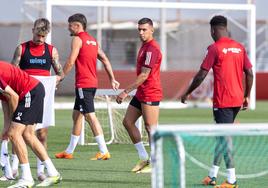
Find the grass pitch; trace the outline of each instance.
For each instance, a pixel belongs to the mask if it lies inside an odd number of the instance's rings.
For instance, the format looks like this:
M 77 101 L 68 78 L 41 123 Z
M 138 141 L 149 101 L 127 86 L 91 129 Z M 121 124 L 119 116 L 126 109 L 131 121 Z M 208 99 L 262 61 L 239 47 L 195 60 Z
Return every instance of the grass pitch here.
M 49 129 L 48 148 L 49 155 L 57 168 L 63 177 L 63 181 L 54 187 L 75 188 L 142 188 L 147 188 L 151 187 L 151 178 L 149 174 L 135 174 L 130 172 L 131 168 L 134 166 L 138 159 L 136 151 L 132 144 L 113 144 L 108 146 L 112 156 L 112 159 L 107 161 L 90 161 L 89 158 L 96 154 L 97 146 L 78 146 L 75 151 L 74 155 L 75 159 L 69 160 L 55 159 L 54 154 L 64 150 L 69 142 L 70 134 L 72 126 L 71 114 L 71 110 L 60 110 L 56 112 L 56 126 Z M 182 109 L 178 110 L 160 110 L 160 124 L 201 123 L 211 123 L 213 122 L 211 109 Z M 240 123 L 268 122 L 268 102 L 257 102 L 257 108 L 255 111 L 241 112 L 237 118 Z M 189 181 L 187 178 L 187 188 L 200 188 L 204 187 L 200 183 L 203 177 L 207 175 L 207 171 L 193 166 L 192 165 L 193 171 L 188 173 L 195 175 Z M 239 185 L 243 188 L 251 187 L 267 187 L 268 181 L 268 177 L 263 177 L 256 180 L 242 180 Z M 36 161 L 32 152 L 29 152 L 30 163 L 31 163 L 33 177 L 36 178 Z M 6 187 L 10 185 L 10 182 L 0 182 L 0 187 Z M 1 112 L 0 122 L 3 122 Z M 251 184 L 247 183 L 249 182 L 254 182 Z M 267 146 L 259 146 L 261 147 L 268 147 Z

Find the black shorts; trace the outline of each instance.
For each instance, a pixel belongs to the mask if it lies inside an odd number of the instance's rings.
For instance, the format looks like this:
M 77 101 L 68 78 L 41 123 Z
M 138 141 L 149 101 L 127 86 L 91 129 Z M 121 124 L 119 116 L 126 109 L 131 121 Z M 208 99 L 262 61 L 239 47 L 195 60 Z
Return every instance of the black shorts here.
M 234 121 L 240 109 L 240 107 L 232 107 L 230 108 L 213 108 L 213 113 L 215 122 L 218 123 L 234 123 Z
M 76 88 L 75 91 L 76 95 L 74 107 L 74 110 L 77 110 L 84 114 L 88 113 L 95 112 L 94 103 L 94 99 L 96 91 L 96 88 Z
M 141 111 L 142 110 L 141 107 L 141 103 L 146 104 L 152 106 L 159 106 L 160 102 L 160 101 L 147 102 L 139 101 L 135 95 L 130 102 L 130 106 L 131 105 L 135 107 Z
M 31 125 L 39 123 L 42 123 L 43 117 L 43 107 L 44 101 L 45 91 L 44 87 L 42 83 L 39 83 L 39 84 L 26 94 L 23 99 L 19 101 L 18 106 L 13 115 L 12 120 L 12 121 L 26 125 Z

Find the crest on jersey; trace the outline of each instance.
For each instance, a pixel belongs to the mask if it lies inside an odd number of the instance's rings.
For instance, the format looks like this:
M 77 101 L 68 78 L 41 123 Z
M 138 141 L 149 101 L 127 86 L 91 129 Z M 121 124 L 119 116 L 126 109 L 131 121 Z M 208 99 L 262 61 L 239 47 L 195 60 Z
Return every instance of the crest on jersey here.
M 96 46 L 97 45 L 96 41 L 92 41 L 88 40 L 86 42 L 87 45 L 91 45 Z

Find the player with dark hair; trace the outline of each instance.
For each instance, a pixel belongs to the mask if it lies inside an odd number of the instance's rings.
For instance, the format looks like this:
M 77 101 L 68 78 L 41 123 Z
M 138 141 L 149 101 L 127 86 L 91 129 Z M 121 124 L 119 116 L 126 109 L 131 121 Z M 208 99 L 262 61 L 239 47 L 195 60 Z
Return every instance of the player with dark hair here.
M 132 170 L 132 172 L 150 172 L 150 158 L 141 140 L 141 135 L 139 129 L 135 125 L 135 123 L 140 116 L 142 116 L 145 124 L 145 128 L 147 132 L 150 140 L 150 135 L 153 129 L 155 129 L 158 123 L 159 111 L 159 105 L 162 98 L 162 89 L 160 79 L 160 67 L 162 59 L 162 55 L 158 43 L 154 40 L 153 35 L 154 31 L 153 24 L 152 20 L 148 18 L 143 18 L 138 21 L 138 29 L 139 35 L 142 45 L 138 53 L 136 69 L 137 77 L 135 81 L 124 89 L 117 97 L 116 101 L 120 104 L 127 97 L 129 93 L 135 89 L 138 89 L 135 95 L 132 99 L 127 109 L 123 122 L 123 124 L 127 131 L 138 153 L 140 159 L 136 165 Z
M 219 15 L 212 18 L 210 22 L 211 30 L 211 36 L 215 42 L 208 47 L 207 52 L 199 71 L 195 76 L 191 84 L 184 94 L 181 97 L 181 102 L 185 103 L 191 92 L 199 86 L 205 78 L 211 68 L 213 69 L 214 79 L 213 110 L 214 119 L 217 124 L 229 123 L 233 123 L 240 109 L 248 109 L 249 98 L 253 80 L 252 66 L 248 58 L 245 48 L 239 43 L 229 37 L 227 27 L 227 19 L 223 16 Z M 216 138 L 216 144 L 213 165 L 207 177 L 203 181 L 203 185 L 216 185 L 216 180 L 222 158 L 224 158 L 227 170 L 227 181 L 215 187 L 220 188 L 234 188 L 238 187 L 236 180 L 233 153 L 233 145 L 231 136 L 220 136 Z M 245 89 L 243 89 L 243 82 L 244 72 L 245 74 Z
M 36 186 L 49 186 L 60 182 L 61 176 L 54 166 L 44 147 L 35 135 L 35 127 L 37 123 L 42 123 L 43 115 L 43 104 L 45 93 L 44 86 L 36 79 L 30 76 L 25 72 L 14 66 L 6 62 L 0 61 L 0 100 L 2 100 L 2 107 L 4 115 L 4 130 L 2 134 L 2 138 L 9 138 L 13 145 L 15 152 L 19 158 L 21 170 L 21 177 L 17 183 L 8 188 L 31 187 L 34 185 L 29 163 L 26 143 L 30 147 L 36 155 L 44 164 L 48 173 L 48 177 Z
M 73 111 L 73 128 L 72 133 L 69 144 L 65 151 L 55 154 L 56 158 L 71 159 L 73 158 L 73 153 L 78 142 L 81 132 L 82 121 L 83 115 L 90 126 L 96 141 L 99 147 L 99 152 L 90 160 L 106 160 L 111 158 L 110 154 L 108 150 L 105 142 L 102 128 L 95 114 L 94 102 L 94 98 L 98 84 L 97 79 L 97 72 L 96 67 L 97 59 L 101 61 L 109 77 L 111 85 L 113 89 L 118 89 L 119 83 L 115 80 L 114 76 L 110 62 L 107 57 L 98 44 L 95 38 L 94 38 L 85 31 L 87 23 L 86 17 L 82 14 L 75 14 L 70 16 L 68 20 L 69 24 L 69 31 L 73 37 L 71 45 L 71 52 L 65 64 L 63 69 L 66 76 L 71 70 L 75 63 L 75 91 L 76 95 L 74 108 Z
M 33 37 L 31 41 L 28 41 L 21 44 L 16 48 L 12 62 L 15 66 L 19 67 L 30 75 L 35 76 L 38 80 L 42 82 L 45 88 L 46 92 L 44 107 L 44 118 L 42 124 L 37 124 L 36 130 L 37 136 L 41 143 L 47 148 L 47 141 L 48 127 L 53 126 L 55 122 L 54 117 L 54 111 L 53 107 L 55 91 L 56 83 L 63 79 L 63 72 L 61 64 L 59 62 L 59 57 L 57 49 L 53 46 L 45 42 L 47 36 L 50 31 L 50 22 L 45 18 L 40 18 L 34 21 L 34 25 L 32 31 Z M 44 171 L 44 166 L 37 157 L 37 176 L 40 181 L 43 181 L 46 177 Z M 14 154 L 12 157 L 12 169 L 15 176 L 18 172 L 18 162 L 17 158 Z M 50 72 L 51 65 L 55 71 L 56 77 L 52 76 Z

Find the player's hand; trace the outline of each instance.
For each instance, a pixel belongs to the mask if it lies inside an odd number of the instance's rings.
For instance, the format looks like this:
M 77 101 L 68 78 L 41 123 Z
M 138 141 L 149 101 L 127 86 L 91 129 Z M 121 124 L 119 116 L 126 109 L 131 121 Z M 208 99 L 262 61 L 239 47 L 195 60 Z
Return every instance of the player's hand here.
M 182 103 L 186 104 L 187 102 L 188 96 L 190 95 L 185 94 L 181 96 L 181 103 Z
M 122 92 L 117 96 L 116 101 L 119 105 L 120 104 L 124 101 L 123 100 L 129 95 L 124 91 Z
M 112 80 L 111 83 L 113 89 L 115 90 L 119 89 L 120 83 L 118 81 L 114 80 Z
M 245 97 L 244 100 L 243 105 L 241 109 L 242 110 L 247 110 L 249 105 L 249 99 L 250 101 L 249 97 Z

